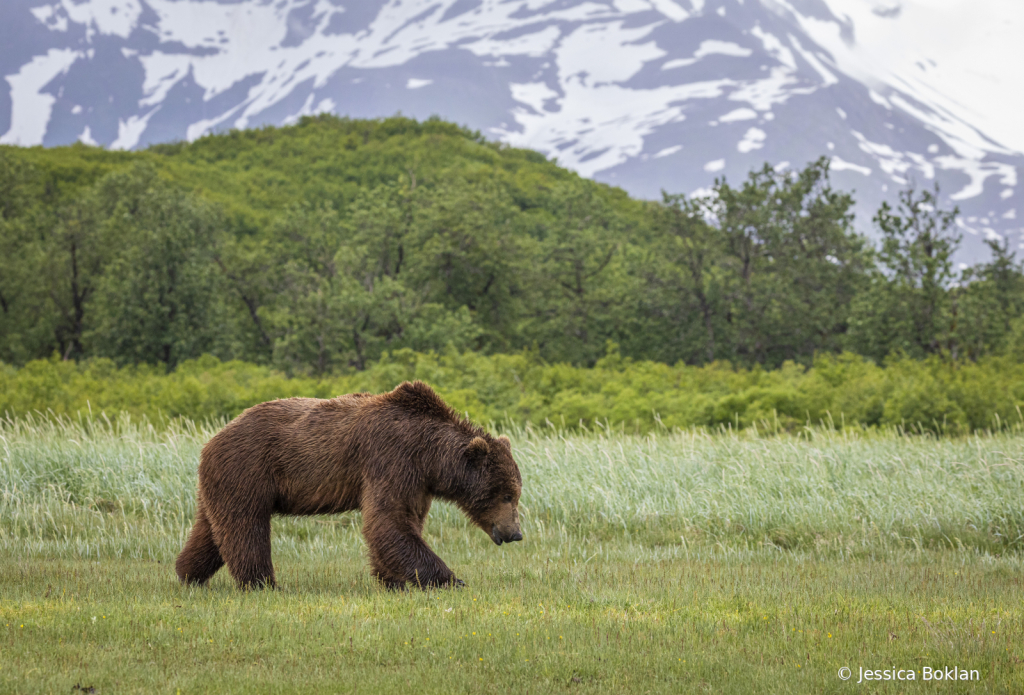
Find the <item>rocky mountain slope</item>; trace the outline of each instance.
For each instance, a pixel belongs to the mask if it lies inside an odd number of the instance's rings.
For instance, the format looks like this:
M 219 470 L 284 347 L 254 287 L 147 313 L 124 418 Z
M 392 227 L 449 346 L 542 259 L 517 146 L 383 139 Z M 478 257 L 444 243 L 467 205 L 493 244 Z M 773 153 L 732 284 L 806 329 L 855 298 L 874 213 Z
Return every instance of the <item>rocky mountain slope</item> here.
M 1024 4 L 1016 0 L 413 0 L 28 0 L 0 0 L 0 76 L 0 144 L 55 145 L 80 141 L 112 148 L 134 148 L 221 130 L 292 122 L 302 115 L 328 111 L 355 117 L 439 115 L 514 145 L 536 149 L 581 173 L 645 197 L 658 197 L 661 190 L 698 192 L 723 174 L 735 182 L 763 163 L 796 168 L 822 155 L 830 155 L 836 184 L 857 191 L 860 225 L 867 230 L 872 209 L 903 186 L 939 183 L 947 202 L 961 206 L 966 261 L 985 256 L 984 239 L 1008 239 L 1015 248 L 1022 244 L 1020 173 L 1024 164 L 1024 133 L 1016 124 L 1024 102 L 1024 81 L 1014 73 L 1024 61 Z

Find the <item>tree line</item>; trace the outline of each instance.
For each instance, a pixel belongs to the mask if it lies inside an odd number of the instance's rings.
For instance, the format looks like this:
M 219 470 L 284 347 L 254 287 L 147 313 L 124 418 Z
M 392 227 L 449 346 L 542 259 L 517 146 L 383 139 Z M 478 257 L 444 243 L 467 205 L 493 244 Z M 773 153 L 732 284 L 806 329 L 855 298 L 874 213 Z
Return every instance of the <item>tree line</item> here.
M 400 350 L 505 353 L 527 349 L 547 362 L 592 366 L 614 342 L 624 358 L 699 365 L 720 361 L 774 369 L 787 361 L 809 364 L 817 353 L 853 352 L 879 362 L 891 354 L 969 360 L 1007 352 L 1022 335 L 1024 268 L 1005 243 L 990 242 L 992 260 L 959 270 L 953 262 L 960 241 L 955 210 L 942 210 L 934 190 L 906 190 L 895 206 L 883 205 L 874 218 L 875 244 L 853 230 L 853 196 L 831 187 L 827 158 L 790 173 L 766 166 L 735 186 L 720 178 L 707 196 L 666 195 L 658 202 L 630 199 L 622 191 L 583 179 L 530 152 L 503 147 L 450 124 L 396 119 L 357 121 L 320 116 L 288 128 L 219 135 L 135 153 L 109 153 L 79 146 L 47 150 L 0 147 L 0 361 L 16 366 L 55 355 L 70 361 L 104 356 L 119 365 L 160 364 L 167 369 L 205 354 L 270 366 L 288 373 L 315 376 L 367 368 L 386 354 Z

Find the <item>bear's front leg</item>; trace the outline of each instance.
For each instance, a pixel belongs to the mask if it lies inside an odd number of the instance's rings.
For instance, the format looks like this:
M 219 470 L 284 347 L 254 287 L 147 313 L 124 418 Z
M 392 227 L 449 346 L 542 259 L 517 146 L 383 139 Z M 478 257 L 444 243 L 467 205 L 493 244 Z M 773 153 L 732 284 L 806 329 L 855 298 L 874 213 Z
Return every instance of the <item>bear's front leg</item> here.
M 422 588 L 464 585 L 421 538 L 422 520 L 411 514 L 388 509 L 383 505 L 369 505 L 363 512 L 363 533 L 368 547 L 373 574 L 387 587 L 393 589 L 404 588 L 407 582 Z

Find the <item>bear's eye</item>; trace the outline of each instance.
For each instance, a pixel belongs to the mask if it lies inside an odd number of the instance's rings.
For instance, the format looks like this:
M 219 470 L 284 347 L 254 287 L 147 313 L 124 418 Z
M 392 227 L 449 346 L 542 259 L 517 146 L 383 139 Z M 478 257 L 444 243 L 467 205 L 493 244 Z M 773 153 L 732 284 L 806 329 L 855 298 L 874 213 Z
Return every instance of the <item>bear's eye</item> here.
M 504 499 L 505 502 L 507 503 L 511 503 L 513 499 L 511 495 L 506 495 Z

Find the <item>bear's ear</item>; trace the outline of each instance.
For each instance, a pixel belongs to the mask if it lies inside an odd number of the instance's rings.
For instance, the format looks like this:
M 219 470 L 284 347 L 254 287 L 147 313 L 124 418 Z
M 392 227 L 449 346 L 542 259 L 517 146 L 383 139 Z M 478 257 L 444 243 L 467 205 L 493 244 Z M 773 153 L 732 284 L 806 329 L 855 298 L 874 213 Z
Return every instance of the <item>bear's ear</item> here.
M 489 451 L 489 446 L 486 440 L 481 437 L 475 437 L 469 444 L 465 452 L 466 459 L 469 464 L 475 466 L 480 465 L 485 459 Z
M 501 435 L 496 438 L 496 439 L 504 444 L 510 448 L 511 444 L 509 437 L 505 435 Z

